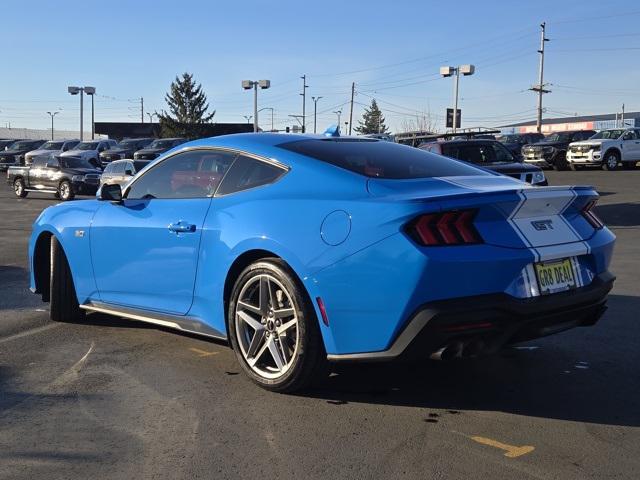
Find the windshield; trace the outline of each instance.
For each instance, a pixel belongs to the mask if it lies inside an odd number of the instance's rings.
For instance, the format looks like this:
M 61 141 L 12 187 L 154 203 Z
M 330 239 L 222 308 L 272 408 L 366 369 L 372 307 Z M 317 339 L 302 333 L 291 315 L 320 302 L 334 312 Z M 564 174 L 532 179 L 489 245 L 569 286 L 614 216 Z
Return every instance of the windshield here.
M 73 149 L 78 150 L 97 150 L 99 143 L 100 142 L 81 142 Z
M 571 140 L 571 133 L 555 133 L 548 135 L 545 139 L 545 141 L 552 142 L 566 142 Z
M 64 142 L 47 142 L 40 147 L 39 148 L 43 150 L 61 150 Z
M 11 150 L 23 150 L 31 148 L 34 144 L 35 143 L 29 141 L 26 141 L 22 142 L 16 142 L 11 145 L 8 149 Z
M 81 158 L 71 157 L 58 157 L 61 167 L 66 168 L 80 168 L 93 169 L 96 168 L 86 160 Z
M 294 141 L 278 145 L 278 147 L 325 162 L 350 171 L 369 177 L 389 179 L 405 179 L 473 175 L 489 175 L 484 171 L 466 164 L 415 148 L 384 141 L 346 138 L 341 139 L 315 139 Z
M 173 140 L 155 140 L 146 148 L 152 149 L 156 149 L 169 148 L 173 146 L 175 141 Z
M 590 137 L 590 139 L 617 139 L 623 135 L 625 131 L 625 130 L 620 129 L 616 129 L 614 130 L 603 130 Z
M 499 136 L 498 140 L 503 143 L 519 143 L 521 139 L 522 138 L 518 135 L 504 135 L 500 137 Z
M 117 144 L 116 148 L 121 148 L 126 149 L 135 148 L 140 140 L 132 139 L 130 140 L 124 140 Z

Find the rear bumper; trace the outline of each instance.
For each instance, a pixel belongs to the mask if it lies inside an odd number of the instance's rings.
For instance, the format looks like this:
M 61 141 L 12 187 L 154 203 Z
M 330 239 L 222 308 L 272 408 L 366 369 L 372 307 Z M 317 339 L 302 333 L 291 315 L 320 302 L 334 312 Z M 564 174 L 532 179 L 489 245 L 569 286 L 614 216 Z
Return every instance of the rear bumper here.
M 453 342 L 482 344 L 484 352 L 491 353 L 508 344 L 546 336 L 578 326 L 590 326 L 595 324 L 606 310 L 606 300 L 616 278 L 607 271 L 595 277 L 590 285 L 571 291 L 533 298 L 519 299 L 503 293 L 453 299 L 428 303 L 417 309 L 406 326 L 399 334 L 389 348 L 383 351 L 349 354 L 327 355 L 330 361 L 389 361 L 398 359 L 425 358 Z

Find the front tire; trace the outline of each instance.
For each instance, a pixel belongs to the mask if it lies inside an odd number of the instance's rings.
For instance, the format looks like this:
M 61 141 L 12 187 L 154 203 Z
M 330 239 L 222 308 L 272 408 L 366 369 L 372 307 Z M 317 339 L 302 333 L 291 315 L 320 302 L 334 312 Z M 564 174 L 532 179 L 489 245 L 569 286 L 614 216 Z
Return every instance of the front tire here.
M 315 312 L 307 295 L 294 273 L 280 259 L 270 258 L 253 263 L 242 272 L 236 281 L 230 299 L 228 311 L 228 321 L 230 341 L 242 368 L 253 381 L 265 389 L 280 392 L 291 392 L 304 388 L 325 371 L 326 357 Z
M 50 320 L 58 322 L 75 322 L 84 319 L 84 311 L 79 307 L 72 275 L 70 269 L 66 256 L 62 247 L 56 238 L 52 235 L 50 247 L 50 293 Z
M 72 200 L 75 196 L 73 189 L 69 181 L 64 180 L 60 184 L 58 190 L 58 197 L 63 201 L 67 201 Z
M 562 152 L 557 154 L 557 158 L 554 163 L 553 168 L 557 171 L 564 171 L 569 169 L 569 165 L 566 159 L 566 152 Z
M 612 151 L 606 153 L 603 163 L 604 168 L 609 171 L 613 171 L 616 170 L 620 161 L 620 156 L 616 151 Z
M 20 198 L 25 198 L 28 194 L 25 187 L 24 181 L 22 178 L 18 178 L 14 180 L 13 185 L 15 195 Z

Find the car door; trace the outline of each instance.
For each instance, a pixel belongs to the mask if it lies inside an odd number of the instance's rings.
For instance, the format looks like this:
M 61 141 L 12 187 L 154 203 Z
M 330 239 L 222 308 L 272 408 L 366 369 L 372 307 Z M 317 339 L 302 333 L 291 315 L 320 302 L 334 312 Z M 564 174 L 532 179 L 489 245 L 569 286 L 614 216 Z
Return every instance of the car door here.
M 103 302 L 180 315 L 186 314 L 191 306 L 198 261 L 200 239 L 205 218 L 211 203 L 211 198 L 221 177 L 235 158 L 235 154 L 207 149 L 195 149 L 172 155 L 145 172 L 125 189 L 123 202 L 118 203 L 104 202 L 93 218 L 90 235 L 93 267 L 99 297 Z M 195 178 L 204 159 L 214 154 L 217 160 L 211 173 L 216 180 L 206 187 L 188 181 L 188 177 Z
M 634 130 L 629 130 L 623 134 L 622 139 L 623 156 L 623 160 L 628 161 L 636 161 L 640 160 L 640 138 L 638 135 L 638 131 Z
M 46 172 L 46 166 L 47 160 L 45 157 L 35 158 L 28 172 L 28 188 L 36 188 L 41 189 L 46 187 L 43 182 Z
M 47 189 L 57 189 L 60 177 L 61 177 L 60 164 L 59 160 L 55 157 L 51 156 L 53 157 L 49 157 L 43 170 L 40 178 L 40 182 L 43 187 Z

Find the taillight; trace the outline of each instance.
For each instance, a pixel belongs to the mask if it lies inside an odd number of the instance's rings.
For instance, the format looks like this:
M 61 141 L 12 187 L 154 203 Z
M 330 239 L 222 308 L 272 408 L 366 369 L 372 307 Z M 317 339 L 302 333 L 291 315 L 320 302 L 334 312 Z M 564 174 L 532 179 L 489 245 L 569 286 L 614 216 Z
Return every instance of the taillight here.
M 413 221 L 408 226 L 408 233 L 416 240 L 423 245 L 428 246 L 457 245 L 474 244 L 482 243 L 482 239 L 474 226 L 473 221 L 477 212 L 476 210 L 462 210 L 428 214 L 422 215 Z
M 593 228 L 597 230 L 603 228 L 604 224 L 598 217 L 592 209 L 596 206 L 597 200 L 591 200 L 583 207 L 582 212 L 583 216 Z

